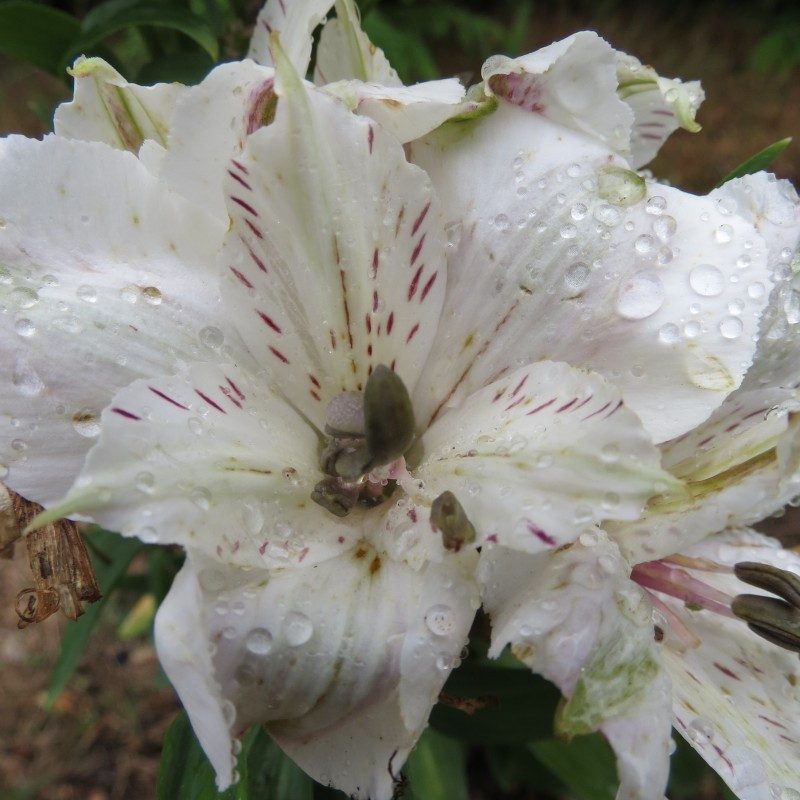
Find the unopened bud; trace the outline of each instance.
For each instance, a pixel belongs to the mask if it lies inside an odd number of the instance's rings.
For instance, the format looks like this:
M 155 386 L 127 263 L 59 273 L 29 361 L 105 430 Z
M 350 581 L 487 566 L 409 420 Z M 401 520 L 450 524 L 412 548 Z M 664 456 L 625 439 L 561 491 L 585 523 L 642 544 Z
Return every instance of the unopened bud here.
M 452 492 L 446 491 L 434 500 L 431 506 L 430 520 L 442 533 L 443 543 L 446 549 L 458 552 L 462 546 L 474 542 L 476 535 L 474 527 L 468 518 L 463 508 Z

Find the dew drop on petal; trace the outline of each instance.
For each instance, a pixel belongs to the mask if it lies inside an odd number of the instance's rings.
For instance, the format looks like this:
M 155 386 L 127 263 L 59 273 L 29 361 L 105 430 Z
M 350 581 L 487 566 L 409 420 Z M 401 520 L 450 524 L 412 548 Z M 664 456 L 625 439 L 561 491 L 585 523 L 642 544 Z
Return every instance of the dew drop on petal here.
M 34 324 L 30 319 L 22 318 L 15 321 L 15 332 L 20 336 L 27 338 L 35 335 L 36 329 Z
M 714 729 L 710 722 L 702 718 L 698 717 L 692 720 L 688 726 L 688 734 L 690 739 L 697 744 L 704 744 L 709 742 L 713 739 L 714 733 Z
M 657 312 L 661 307 L 664 301 L 664 287 L 659 277 L 651 272 L 643 271 L 631 275 L 621 286 L 617 297 L 616 310 L 623 318 L 633 320 L 643 319 Z
M 689 275 L 689 282 L 692 290 L 701 296 L 708 297 L 712 297 L 717 296 L 723 292 L 725 283 L 723 273 L 715 266 L 708 264 L 703 264 L 694 268 Z
M 145 287 L 141 290 L 141 294 L 145 301 L 146 302 L 151 305 L 156 306 L 160 305 L 162 301 L 162 295 L 160 291 L 157 287 L 149 286 L 150 287 Z
M 680 339 L 680 331 L 677 325 L 673 323 L 667 323 L 660 328 L 658 332 L 659 341 L 665 344 L 674 344 Z
M 618 446 L 614 444 L 605 444 L 601 450 L 601 459 L 608 464 L 616 463 L 619 459 L 620 453 Z
M 273 638 L 271 632 L 264 628 L 255 628 L 249 632 L 245 640 L 245 646 L 247 650 L 255 655 L 263 656 L 269 653 L 273 644 Z
M 722 336 L 727 339 L 736 339 L 743 333 L 743 324 L 741 320 L 733 316 L 724 318 L 719 324 L 719 329 Z
M 12 375 L 12 382 L 16 390 L 21 394 L 25 396 L 38 396 L 45 390 L 46 386 L 37 372 L 32 366 L 22 361 L 18 361 L 15 366 Z
M 727 224 L 721 225 L 715 230 L 714 235 L 716 241 L 721 244 L 729 243 L 733 237 L 733 227 Z
M 25 287 L 18 287 L 9 292 L 9 299 L 16 308 L 21 309 L 28 309 L 34 306 L 39 300 L 38 294 L 35 290 Z
M 219 349 L 224 342 L 224 334 L 218 327 L 209 326 L 202 329 L 199 334 L 199 338 L 202 344 L 212 349 Z
M 157 532 L 154 527 L 145 526 L 136 533 L 137 538 L 146 544 L 153 544 L 158 543 L 159 539 Z
M 94 287 L 87 285 L 82 285 L 77 288 L 76 293 L 77 297 L 82 300 L 89 303 L 95 303 L 97 300 L 97 292 Z
M 767 778 L 762 758 L 753 750 L 743 746 L 735 746 L 727 749 L 725 754 L 732 766 L 732 770 L 735 777 L 735 783 L 731 788 L 738 794 L 743 789 L 760 784 Z
M 149 472 L 143 471 L 136 475 L 134 484 L 136 489 L 141 492 L 147 494 L 152 494 L 154 487 L 155 479 L 153 474 Z
M 591 270 L 587 264 L 581 262 L 577 262 L 570 265 L 565 272 L 564 277 L 565 286 L 568 292 L 573 295 L 583 291 L 588 285 L 590 280 Z
M 593 547 L 597 545 L 598 541 L 598 537 L 595 531 L 586 531 L 579 535 L 579 542 L 582 546 L 587 547 Z
M 656 216 L 660 215 L 666 208 L 667 202 L 662 196 L 653 196 L 647 201 L 645 209 L 646 213 Z
M 677 222 L 672 216 L 666 215 L 654 221 L 653 226 L 653 231 L 660 240 L 665 241 L 674 235 L 677 229 Z
M 452 669 L 454 662 L 453 657 L 448 653 L 443 652 L 437 655 L 435 663 L 438 670 L 446 672 Z
M 228 626 L 221 631 L 222 638 L 230 641 L 236 638 L 237 634 L 236 628 L 232 626 Z
M 211 501 L 211 494 L 205 487 L 197 487 L 191 491 L 190 498 L 193 504 L 203 511 L 207 511 L 210 509 Z
M 747 292 L 748 296 L 752 299 L 757 299 L 761 298 L 764 294 L 765 290 L 764 284 L 760 282 L 754 282 L 748 287 Z
M 684 335 L 690 338 L 695 338 L 702 333 L 702 327 L 698 322 L 694 321 L 689 321 L 684 327 Z
M 195 417 L 190 417 L 187 422 L 188 427 L 190 431 L 196 435 L 201 435 L 203 432 L 203 423 L 199 418 Z
M 578 232 L 577 227 L 573 224 L 569 223 L 562 226 L 559 232 L 562 239 L 573 239 L 577 236 Z
M 313 633 L 313 625 L 310 619 L 305 615 L 299 612 L 291 612 L 286 616 L 285 632 L 286 640 L 290 646 L 299 646 L 306 643 L 311 637 Z
M 622 213 L 616 208 L 607 204 L 600 204 L 595 210 L 593 214 L 595 220 L 608 227 L 613 227 L 620 224 L 622 217 Z
M 224 721 L 229 728 L 232 727 L 236 719 L 236 710 L 234 704 L 228 700 L 224 699 L 220 703 L 220 707 Z
M 638 236 L 634 243 L 634 248 L 639 255 L 648 255 L 652 253 L 655 247 L 655 241 L 652 236 L 645 234 Z
M 75 412 L 72 417 L 72 424 L 75 431 L 82 436 L 86 438 L 94 438 L 100 435 L 101 430 L 101 426 L 98 413 L 92 409 L 85 407 Z
M 455 621 L 455 615 L 452 609 L 448 606 L 439 604 L 431 607 L 426 613 L 425 618 L 425 622 L 429 630 L 436 636 L 446 636 L 453 632 Z

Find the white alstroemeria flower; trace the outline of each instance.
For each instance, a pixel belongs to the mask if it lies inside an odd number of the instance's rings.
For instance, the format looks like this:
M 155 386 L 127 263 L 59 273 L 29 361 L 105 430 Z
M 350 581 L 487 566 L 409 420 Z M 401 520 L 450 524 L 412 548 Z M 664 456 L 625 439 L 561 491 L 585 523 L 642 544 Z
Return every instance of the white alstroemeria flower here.
M 682 484 L 662 468 L 652 439 L 663 442 L 701 425 L 741 383 L 756 350 L 761 315 L 772 287 L 774 236 L 741 210 L 644 181 L 630 170 L 647 156 L 636 149 L 653 109 L 684 123 L 686 112 L 659 78 L 642 105 L 622 90 L 623 58 L 591 33 L 580 34 L 515 62 L 493 59 L 484 69 L 486 102 L 463 106 L 453 87 L 401 88 L 383 58 L 368 46 L 346 1 L 323 31 L 317 81 L 337 84 L 314 89 L 302 83 L 311 31 L 327 4 L 267 3 L 254 38 L 253 61 L 221 66 L 195 89 L 157 89 L 152 102 L 165 111 L 140 143 L 92 121 L 91 102 L 62 114 L 64 129 L 41 144 L 13 137 L 0 145 L 0 254 L 4 336 L 16 346 L 0 353 L 0 369 L 11 378 L 0 412 L 7 420 L 0 449 L 9 486 L 47 505 L 65 491 L 93 443 L 76 484 L 49 515 L 80 514 L 145 541 L 182 544 L 189 556 L 157 618 L 157 649 L 224 787 L 234 779 L 235 737 L 251 723 L 263 721 L 288 753 L 313 776 L 360 797 L 385 798 L 460 651 L 479 603 L 494 617 L 493 654 L 507 645 L 569 696 L 560 725 L 567 734 L 602 729 L 618 753 L 622 797 L 661 797 L 667 772 L 670 704 L 664 656 L 652 638 L 651 608 L 619 546 L 596 526 L 637 520 L 650 496 L 674 503 Z M 397 378 L 410 393 L 417 439 L 405 456 L 343 476 L 330 450 L 351 447 L 345 410 L 371 389 L 388 395 L 371 419 L 385 437 L 414 435 L 397 410 Z M 456 120 L 407 150 L 429 173 L 408 162 L 403 146 L 455 113 Z M 733 308 L 743 276 L 765 288 Z M 270 32 L 278 26 L 290 56 L 269 50 Z M 328 472 L 321 469 L 320 451 L 327 442 Z M 146 107 L 151 97 L 124 85 Z

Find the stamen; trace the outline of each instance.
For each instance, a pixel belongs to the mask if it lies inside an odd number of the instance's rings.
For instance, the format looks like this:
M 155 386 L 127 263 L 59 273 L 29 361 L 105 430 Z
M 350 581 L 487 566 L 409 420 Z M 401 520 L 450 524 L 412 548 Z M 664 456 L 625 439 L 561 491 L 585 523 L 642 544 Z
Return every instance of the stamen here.
M 442 533 L 443 543 L 446 549 L 458 552 L 464 544 L 469 544 L 475 541 L 476 533 L 463 508 L 452 492 L 446 491 L 434 500 L 431 506 L 430 520 Z
M 408 392 L 400 377 L 393 371 L 384 365 L 378 365 L 367 381 L 364 394 L 365 433 L 370 458 L 369 469 L 391 463 L 402 455 L 413 442 L 415 429 L 413 409 Z
M 800 652 L 800 577 L 792 573 L 767 564 L 752 562 L 740 562 L 734 566 L 735 575 L 744 582 L 775 594 L 781 599 L 769 596 L 745 594 L 735 596 L 732 605 L 733 614 L 747 622 L 749 628 L 755 633 L 770 642 L 788 650 Z
M 337 477 L 329 477 L 318 482 L 312 491 L 311 496 L 312 501 L 339 517 L 344 517 L 350 512 L 358 500 L 360 491 L 360 485 L 349 483 Z

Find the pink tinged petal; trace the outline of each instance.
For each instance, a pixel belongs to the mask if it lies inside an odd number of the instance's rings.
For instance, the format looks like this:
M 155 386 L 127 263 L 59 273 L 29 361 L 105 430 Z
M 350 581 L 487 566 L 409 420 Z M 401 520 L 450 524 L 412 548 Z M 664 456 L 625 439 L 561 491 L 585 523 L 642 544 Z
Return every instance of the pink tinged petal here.
M 604 519 L 636 519 L 650 495 L 681 490 L 680 483 L 659 467 L 659 455 L 634 415 L 621 404 L 618 391 L 599 376 L 559 364 L 543 362 L 516 371 L 470 396 L 463 405 L 449 410 L 422 436 L 423 460 L 414 474 L 431 500 L 446 490 L 453 491 L 482 540 L 493 539 L 508 547 L 535 553 L 574 540 L 586 526 Z
M 465 98 L 464 86 L 456 78 L 427 82 L 408 87 L 380 85 L 353 80 L 324 85 L 324 91 L 343 100 L 354 112 L 374 120 L 403 143 L 410 142 L 429 133 L 451 118 L 476 112 L 480 107 L 480 102 Z
M 423 172 L 407 163 L 402 147 L 373 123 L 350 114 L 338 101 L 312 89 L 280 70 L 281 97 L 274 123 L 250 136 L 238 164 L 245 168 L 249 191 L 239 182 L 229 180 L 226 188 L 233 225 L 219 259 L 224 268 L 222 297 L 251 350 L 293 404 L 321 426 L 326 402 L 343 390 L 362 390 L 372 369 L 380 363 L 396 369 L 411 390 L 435 333 L 445 288 L 444 261 L 445 238 L 439 205 Z M 319 383 L 312 392 L 306 375 L 313 374 Z
M 247 183 L 247 176 L 231 162 L 241 151 L 248 135 L 261 124 L 265 98 L 269 95 L 274 79 L 274 70 L 246 60 L 221 65 L 212 70 L 200 84 L 186 90 L 176 105 L 167 148 L 159 173 L 177 191 L 215 217 L 225 226 L 229 223 L 223 190 L 223 178 L 238 182 L 239 186 Z
M 91 518 L 110 529 L 151 542 L 179 544 L 201 551 L 209 558 L 240 566 L 279 567 L 316 563 L 348 549 L 359 534 L 359 522 L 365 511 L 356 510 L 346 523 L 312 502 L 309 496 L 319 478 L 317 436 L 305 421 L 262 383 L 233 366 L 196 365 L 184 376 L 136 382 L 116 395 L 110 408 L 102 416 L 103 431 L 71 493 L 47 513 L 52 517 L 77 513 Z
M 177 83 L 146 87 L 128 83 L 114 68 L 100 58 L 87 58 L 80 56 L 69 71 L 75 81 L 74 100 L 59 106 L 54 115 L 54 130 L 58 136 L 77 140 L 102 142 L 116 148 L 138 153 L 143 142 L 149 139 L 161 146 L 166 146 L 173 112 L 177 101 L 189 90 Z
M 411 148 L 414 160 L 426 168 L 456 229 L 449 267 L 441 336 L 437 337 L 414 399 L 421 419 L 434 418 L 440 405 L 456 402 L 518 364 L 542 359 L 561 360 L 604 374 L 621 388 L 625 402 L 640 416 L 657 443 L 678 436 L 706 419 L 739 384 L 753 356 L 759 317 L 767 302 L 767 294 L 747 293 L 745 280 L 772 286 L 772 268 L 761 236 L 749 220 L 725 211 L 714 199 L 689 196 L 669 187 L 648 185 L 620 162 L 610 168 L 608 151 L 569 132 L 558 133 L 549 122 L 511 107 L 502 107 L 473 130 L 473 136 L 453 142 L 446 130 Z M 741 266 L 743 254 L 748 253 L 747 278 Z
M 748 800 L 757 798 L 794 797 L 800 790 L 797 761 L 800 744 L 800 671 L 796 655 L 771 644 L 751 633 L 743 622 L 730 620 L 704 611 L 694 612 L 667 597 L 662 599 L 700 641 L 699 647 L 681 650 L 665 647 L 662 652 L 673 684 L 676 727 L 689 742 L 722 777 L 738 797 Z M 781 549 L 777 542 L 752 531 L 736 531 L 711 538 L 689 551 L 688 555 L 708 559 L 730 567 L 742 560 L 771 564 L 800 575 L 800 557 L 795 553 Z M 758 590 L 737 580 L 732 574 L 702 572 L 697 577 L 728 594 L 761 594 Z
M 616 56 L 617 61 L 618 95 L 633 111 L 634 122 L 631 134 L 631 161 L 635 169 L 639 169 L 653 159 L 664 142 L 674 131 L 681 127 L 691 132 L 697 132 L 701 129 L 695 120 L 696 113 L 705 96 L 699 81 L 683 82 L 677 79 L 662 78 L 650 67 L 643 65 L 633 56 L 617 51 Z
M 336 17 L 326 22 L 321 32 L 316 54 L 314 82 L 318 85 L 353 79 L 383 87 L 402 87 L 402 83 L 381 49 L 375 46 L 361 29 L 358 8 L 353 0 L 336 0 Z
M 483 590 L 484 605 L 492 619 L 493 632 L 490 654 L 496 658 L 509 643 L 514 654 L 536 672 L 554 682 L 568 699 L 556 723 L 558 732 L 569 736 L 601 730 L 616 751 L 620 788 L 618 798 L 661 798 L 668 775 L 671 721 L 669 685 L 653 635 L 651 608 L 644 592 L 627 578 L 628 569 L 617 548 L 601 531 L 586 531 L 580 541 L 554 552 L 534 555 L 521 554 L 499 546 L 484 549 L 478 574 Z
M 100 413 L 117 391 L 136 379 L 171 372 L 191 359 L 218 360 L 222 344 L 239 363 L 251 362 L 236 332 L 219 307 L 214 258 L 224 229 L 157 180 L 133 155 L 103 145 L 49 137 L 40 142 L 11 136 L 0 144 L 0 272 L 0 303 L 9 311 L 0 316 L 0 336 L 7 345 L 0 349 L 0 372 L 6 376 L 0 409 L 0 462 L 10 469 L 6 482 L 18 493 L 47 506 L 66 492 L 100 430 Z M 9 424 L 12 419 L 22 421 L 17 428 Z
M 312 35 L 316 27 L 324 20 L 327 13 L 333 5 L 333 0 L 268 0 L 259 12 L 247 57 L 262 65 L 271 66 L 274 62 L 274 55 L 271 51 L 270 36 L 274 31 L 279 34 L 281 46 L 296 71 L 302 76 L 307 72 L 312 49 Z
M 494 55 L 483 65 L 482 74 L 488 92 L 531 113 L 543 116 L 551 122 L 596 139 L 620 153 L 628 153 L 633 113 L 616 95 L 617 83 L 614 49 L 594 33 L 586 30 L 530 54 L 514 59 Z
M 365 542 L 314 570 L 244 572 L 207 562 L 193 553 L 158 614 L 157 643 L 160 660 L 182 699 L 208 756 L 217 769 L 220 786 L 230 782 L 229 753 L 232 739 L 252 724 L 266 722 L 270 732 L 291 757 L 316 780 L 340 788 L 354 797 L 387 800 L 393 795 L 391 771 L 398 771 L 426 724 L 429 713 L 464 644 L 476 605 L 477 590 L 471 577 L 476 554 L 464 554 L 414 572 Z M 175 620 L 168 629 L 163 618 Z

